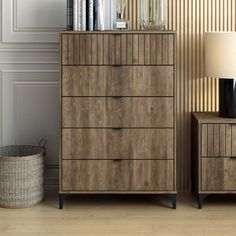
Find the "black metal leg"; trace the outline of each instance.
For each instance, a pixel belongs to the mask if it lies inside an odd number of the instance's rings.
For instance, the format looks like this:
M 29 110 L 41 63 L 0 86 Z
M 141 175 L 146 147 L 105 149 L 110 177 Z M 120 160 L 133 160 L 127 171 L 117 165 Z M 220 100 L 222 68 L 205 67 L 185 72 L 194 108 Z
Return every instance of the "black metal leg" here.
M 59 194 L 59 209 L 63 209 L 64 202 L 65 198 L 65 194 Z
M 198 209 L 202 209 L 202 206 L 205 199 L 209 194 L 198 194 Z
M 171 194 L 167 195 L 170 199 L 172 203 L 172 208 L 175 209 L 176 209 L 176 207 L 177 195 L 175 194 Z

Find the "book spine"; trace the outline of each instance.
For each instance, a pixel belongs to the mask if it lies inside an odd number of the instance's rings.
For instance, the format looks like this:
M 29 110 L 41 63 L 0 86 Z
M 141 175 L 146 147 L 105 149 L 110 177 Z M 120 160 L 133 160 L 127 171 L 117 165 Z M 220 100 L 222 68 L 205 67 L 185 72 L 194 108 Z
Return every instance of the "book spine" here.
M 94 17 L 93 22 L 93 26 L 94 30 L 97 30 L 97 0 L 94 0 L 94 4 L 93 11 L 94 15 L 92 16 Z
M 82 10 L 81 14 L 82 22 L 81 23 L 81 27 L 83 31 L 86 31 L 86 0 L 81 0 L 81 12 Z
M 105 30 L 104 19 L 104 4 L 103 0 L 96 0 L 96 29 L 99 30 Z
M 82 12 L 81 5 L 81 0 L 77 0 L 77 30 L 80 31 L 82 30 L 82 25 L 81 27 L 82 19 L 82 15 L 81 17 Z
M 78 30 L 78 4 L 77 0 L 73 0 L 73 30 L 76 30 L 74 31 Z
M 77 0 L 77 25 L 78 23 L 77 30 L 80 31 L 86 31 L 86 0 Z
M 67 0 L 67 30 L 69 31 L 73 30 L 73 0 Z
M 93 31 L 94 29 L 94 0 L 87 0 L 87 4 L 86 9 L 87 7 L 86 14 L 86 29 L 89 31 Z

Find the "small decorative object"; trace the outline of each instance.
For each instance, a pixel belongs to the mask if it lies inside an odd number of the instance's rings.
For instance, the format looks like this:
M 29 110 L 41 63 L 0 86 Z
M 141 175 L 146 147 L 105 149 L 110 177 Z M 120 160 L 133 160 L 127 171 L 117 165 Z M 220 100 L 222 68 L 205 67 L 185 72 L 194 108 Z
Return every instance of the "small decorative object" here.
M 125 9 L 127 5 L 127 0 L 115 0 L 116 4 L 116 10 L 117 18 L 114 20 L 113 25 L 113 29 L 116 30 L 125 30 L 129 28 L 129 21 L 124 17 Z
M 44 189 L 43 185 L 44 179 L 44 160 L 46 139 L 42 139 L 39 143 L 39 146 L 8 146 L 0 148 L 0 207 L 11 208 L 22 208 L 29 207 L 38 203 L 43 200 L 44 194 Z
M 140 0 L 140 4 L 141 24 L 141 28 L 144 30 L 163 30 L 165 29 L 166 19 L 166 7 L 165 0 Z

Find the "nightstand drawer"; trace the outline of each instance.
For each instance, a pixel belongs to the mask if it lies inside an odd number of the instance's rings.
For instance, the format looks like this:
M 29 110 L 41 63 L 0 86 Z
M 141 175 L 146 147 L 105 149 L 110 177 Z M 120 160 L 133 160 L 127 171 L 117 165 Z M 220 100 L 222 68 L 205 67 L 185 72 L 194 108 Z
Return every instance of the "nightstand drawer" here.
M 133 34 L 111 33 L 103 33 L 99 34 L 95 33 L 81 33 L 73 34 L 63 34 L 61 38 L 62 56 L 62 65 L 173 65 L 174 61 L 174 34 L 155 34 L 157 33 L 149 34 Z
M 95 98 L 93 97 L 62 97 L 62 127 L 67 127 L 90 128 L 94 127 L 99 128 L 111 128 L 122 127 L 126 128 L 137 127 L 141 128 L 156 127 L 170 128 L 174 127 L 174 99 L 171 97 L 145 97 L 147 98 L 139 97 L 106 97 L 108 98 L 100 97 Z
M 137 159 L 174 159 L 174 129 L 62 129 L 62 158 L 65 159 Z
M 201 159 L 202 171 L 201 190 L 204 191 L 231 191 L 236 189 L 236 158 L 221 158 L 217 157 L 219 158 L 203 158 Z
M 120 67 L 110 66 L 62 66 L 62 96 L 174 96 L 174 67 L 170 66 L 122 66 Z
M 156 191 L 154 190 L 163 191 L 174 191 L 173 170 L 173 160 L 69 160 L 62 160 L 62 166 L 63 170 L 62 175 L 62 190 L 65 191 Z
M 229 157 L 236 156 L 236 125 L 234 124 L 202 124 L 201 127 L 201 152 L 203 157 Z

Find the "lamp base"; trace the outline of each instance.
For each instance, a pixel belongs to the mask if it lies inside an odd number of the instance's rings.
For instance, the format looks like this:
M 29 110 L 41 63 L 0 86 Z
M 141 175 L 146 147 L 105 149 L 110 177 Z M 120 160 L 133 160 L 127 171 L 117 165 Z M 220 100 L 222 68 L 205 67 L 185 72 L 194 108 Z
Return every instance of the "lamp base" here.
M 236 118 L 236 79 L 220 79 L 219 82 L 219 115 L 220 117 L 231 118 Z

